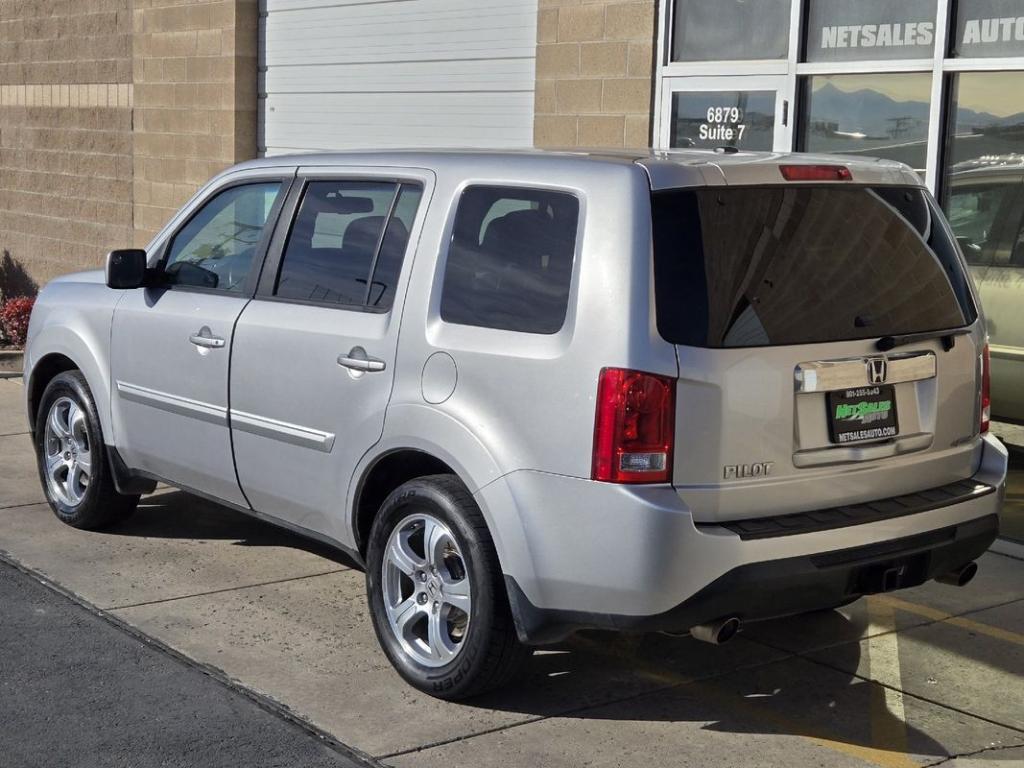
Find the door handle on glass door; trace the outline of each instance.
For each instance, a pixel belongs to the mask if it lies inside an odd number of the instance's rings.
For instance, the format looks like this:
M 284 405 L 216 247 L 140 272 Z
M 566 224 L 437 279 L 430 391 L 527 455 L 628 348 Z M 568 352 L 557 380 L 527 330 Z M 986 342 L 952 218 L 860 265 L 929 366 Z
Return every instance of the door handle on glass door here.
M 364 349 L 360 346 L 355 346 L 347 355 L 343 354 L 337 358 L 337 365 L 362 373 L 371 372 L 380 372 L 385 370 L 386 366 L 385 360 L 369 357 Z
M 189 335 L 189 342 L 199 347 L 220 349 L 224 347 L 226 343 L 225 339 L 220 337 L 214 336 L 208 326 L 204 326 L 195 334 Z

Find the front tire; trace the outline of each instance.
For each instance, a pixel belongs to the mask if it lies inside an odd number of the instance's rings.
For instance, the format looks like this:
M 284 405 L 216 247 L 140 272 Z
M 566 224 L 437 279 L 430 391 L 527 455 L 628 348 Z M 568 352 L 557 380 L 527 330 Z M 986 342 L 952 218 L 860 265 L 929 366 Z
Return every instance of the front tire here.
M 522 667 L 532 651 L 518 641 L 496 552 L 481 512 L 461 481 L 450 475 L 436 475 L 413 480 L 400 486 L 386 499 L 373 524 L 368 544 L 366 581 L 372 619 L 379 642 L 395 669 L 412 686 L 439 699 L 454 700 L 469 698 L 505 685 Z
M 117 492 L 107 459 L 101 427 L 93 398 L 83 375 L 78 371 L 68 371 L 59 374 L 48 384 L 41 399 L 35 425 L 35 443 L 40 480 L 50 507 L 61 522 L 80 529 L 97 530 L 124 520 L 136 509 L 139 495 L 123 495 Z

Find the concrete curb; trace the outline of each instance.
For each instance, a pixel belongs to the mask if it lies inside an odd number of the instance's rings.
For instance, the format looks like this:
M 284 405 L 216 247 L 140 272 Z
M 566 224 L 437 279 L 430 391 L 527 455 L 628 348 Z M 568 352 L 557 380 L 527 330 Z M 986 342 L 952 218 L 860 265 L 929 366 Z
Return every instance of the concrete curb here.
M 0 379 L 13 378 L 20 378 L 23 374 L 23 358 L 24 354 L 23 350 L 4 350 L 0 352 Z

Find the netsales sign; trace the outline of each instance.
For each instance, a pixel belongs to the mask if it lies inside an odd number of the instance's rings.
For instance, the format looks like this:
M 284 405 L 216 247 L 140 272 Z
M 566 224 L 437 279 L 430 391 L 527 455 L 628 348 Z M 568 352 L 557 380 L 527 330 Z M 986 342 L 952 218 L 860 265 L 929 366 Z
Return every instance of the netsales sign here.
M 964 22 L 961 42 L 962 46 L 982 44 L 1017 42 L 1024 42 L 1024 16 L 1016 17 L 987 18 L 983 19 L 969 19 Z
M 824 26 L 821 30 L 820 45 L 822 49 L 865 48 L 886 48 L 912 46 L 931 46 L 934 41 L 935 26 L 932 21 L 920 22 L 834 25 Z M 963 47 L 1003 43 L 1024 42 L 1024 16 L 968 19 L 963 20 L 959 43 Z
M 936 0 L 816 0 L 808 6 L 807 62 L 931 58 L 936 46 L 938 4 Z M 957 0 L 951 32 L 955 56 L 1024 56 L 1024 0 Z
M 821 48 L 826 49 L 858 48 L 882 48 L 912 46 L 929 46 L 934 43 L 934 22 L 908 22 L 906 23 L 894 23 L 851 25 L 835 25 L 823 27 L 821 31 Z

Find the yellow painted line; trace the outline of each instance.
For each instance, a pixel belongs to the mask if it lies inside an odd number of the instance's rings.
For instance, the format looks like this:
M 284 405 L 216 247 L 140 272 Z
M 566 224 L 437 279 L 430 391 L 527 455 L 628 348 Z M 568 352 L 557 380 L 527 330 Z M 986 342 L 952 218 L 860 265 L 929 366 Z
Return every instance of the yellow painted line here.
M 697 692 L 697 697 L 714 701 L 726 710 L 777 728 L 780 736 L 793 735 L 810 741 L 819 746 L 883 768 L 921 768 L 921 763 L 912 759 L 907 755 L 882 746 L 864 746 L 835 739 L 821 733 L 807 733 L 812 723 L 783 715 L 754 704 L 765 699 L 749 700 L 715 687 L 712 680 L 701 680 L 677 674 L 664 668 L 638 663 L 634 668 L 636 672 L 649 679 L 668 686 L 685 686 Z M 597 655 L 613 656 L 621 658 L 623 649 L 600 644 L 578 635 L 573 644 L 585 646 Z M 904 731 L 904 749 L 906 738 Z
M 875 595 L 869 597 L 869 606 L 875 603 L 885 604 L 894 609 L 917 615 L 935 621 L 942 622 L 962 628 L 972 632 L 1019 645 L 1024 645 L 1024 634 L 1019 633 L 982 623 L 960 616 L 954 616 L 944 611 L 904 600 L 887 595 Z

